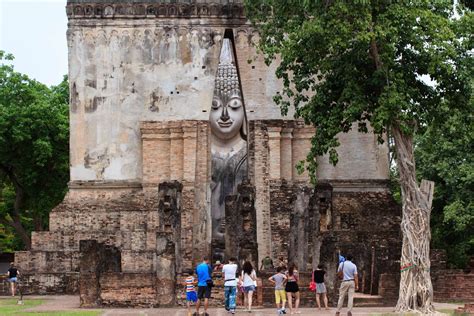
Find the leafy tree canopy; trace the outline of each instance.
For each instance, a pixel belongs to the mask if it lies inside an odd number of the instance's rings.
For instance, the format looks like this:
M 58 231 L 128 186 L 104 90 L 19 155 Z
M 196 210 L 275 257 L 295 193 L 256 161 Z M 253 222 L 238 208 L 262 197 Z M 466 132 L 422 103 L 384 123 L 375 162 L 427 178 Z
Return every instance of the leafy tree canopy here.
M 417 130 L 429 127 L 457 111 L 461 113 L 472 113 L 473 41 L 474 16 L 465 2 L 443 1 L 404 1 L 376 0 L 372 1 L 246 0 L 247 14 L 261 32 L 260 47 L 268 63 L 278 62 L 276 74 L 283 82 L 283 92 L 274 98 L 285 113 L 292 104 L 296 109 L 296 116 L 317 127 L 306 162 L 312 181 L 316 180 L 317 157 L 328 153 L 331 163 L 336 164 L 339 158 L 336 149 L 339 144 L 337 134 L 350 131 L 355 125 L 363 133 L 372 129 L 381 143 L 388 132 L 394 139 L 397 169 L 399 175 L 403 208 L 401 225 L 402 237 L 401 267 L 411 267 L 401 273 L 399 296 L 396 308 L 398 312 L 416 311 L 429 314 L 434 311 L 432 286 L 430 274 L 430 248 L 431 182 L 417 183 L 413 140 Z M 447 218 L 458 218 L 458 203 L 444 209 Z M 456 223 L 465 225 L 465 219 Z
M 368 121 L 382 141 L 382 136 L 390 126 L 397 125 L 405 134 L 410 135 L 421 126 L 427 125 L 444 112 L 440 107 L 442 99 L 449 102 L 449 106 L 466 110 L 470 105 L 471 91 L 473 28 L 473 17 L 470 11 L 460 4 L 456 9 L 451 1 L 366 1 L 246 0 L 247 14 L 258 27 L 261 34 L 260 47 L 266 57 L 267 63 L 271 63 L 278 56 L 280 61 L 276 73 L 284 81 L 283 93 L 274 98 L 285 113 L 290 105 L 296 106 L 296 115 L 317 126 L 318 131 L 313 139 L 311 151 L 307 160 L 307 166 L 313 175 L 317 166 L 314 157 L 328 153 L 331 161 L 335 164 L 338 160 L 336 148 L 339 144 L 336 134 L 350 130 L 356 122 L 360 131 L 367 131 Z M 455 8 L 461 16 L 453 19 Z
M 436 182 L 432 216 L 433 243 L 435 247 L 445 249 L 448 255 L 448 263 L 461 268 L 465 266 L 470 256 L 474 255 L 474 155 L 474 123 L 473 112 L 465 113 L 445 107 L 445 119 L 428 127 L 424 132 L 417 136 L 415 155 L 417 159 L 418 173 L 421 177 L 431 179 Z
M 26 248 L 30 248 L 29 230 L 42 230 L 47 221 L 49 211 L 63 199 L 68 179 L 68 140 L 69 136 L 68 117 L 68 88 L 67 77 L 57 86 L 50 88 L 15 71 L 9 63 L 14 57 L 0 51 L 0 124 L 0 222 L 5 230 L 14 228 Z

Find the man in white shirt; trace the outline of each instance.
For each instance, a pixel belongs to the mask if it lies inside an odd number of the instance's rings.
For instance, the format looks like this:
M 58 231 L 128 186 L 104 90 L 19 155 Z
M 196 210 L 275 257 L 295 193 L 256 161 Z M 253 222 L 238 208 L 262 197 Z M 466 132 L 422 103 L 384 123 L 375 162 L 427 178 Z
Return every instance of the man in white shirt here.
M 233 257 L 229 259 L 229 263 L 224 265 L 222 269 L 222 274 L 224 279 L 225 301 L 225 309 L 235 315 L 236 303 L 236 298 L 237 280 L 236 276 L 237 270 L 236 258 Z
M 358 277 L 356 264 L 352 263 L 353 258 L 352 255 L 348 255 L 345 261 L 340 263 L 338 268 L 338 272 L 342 271 L 343 275 L 343 279 L 341 283 L 338 303 L 337 307 L 336 316 L 340 316 L 340 311 L 342 308 L 346 293 L 348 293 L 348 316 L 352 316 L 353 299 L 355 290 L 358 290 Z

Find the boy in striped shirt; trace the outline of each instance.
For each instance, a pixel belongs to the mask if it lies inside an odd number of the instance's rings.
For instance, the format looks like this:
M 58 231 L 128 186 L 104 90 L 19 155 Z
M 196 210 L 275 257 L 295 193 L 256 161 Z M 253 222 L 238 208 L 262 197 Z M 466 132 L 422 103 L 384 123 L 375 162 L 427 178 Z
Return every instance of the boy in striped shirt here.
M 185 277 L 184 283 L 186 291 L 186 300 L 188 312 L 188 316 L 192 315 L 191 308 L 191 304 L 196 302 L 197 300 L 197 295 L 195 290 L 195 286 L 197 283 L 197 281 L 193 275 L 193 271 L 192 269 L 188 269 L 182 272 Z

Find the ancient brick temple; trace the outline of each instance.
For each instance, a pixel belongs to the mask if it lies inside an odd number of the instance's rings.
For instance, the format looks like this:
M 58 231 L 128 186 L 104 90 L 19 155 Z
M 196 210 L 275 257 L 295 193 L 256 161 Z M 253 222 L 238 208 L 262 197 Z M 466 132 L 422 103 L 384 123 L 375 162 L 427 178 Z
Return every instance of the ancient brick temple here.
M 301 271 L 309 271 L 321 261 L 329 270 L 330 290 L 334 289 L 335 269 L 338 251 L 353 254 L 358 265 L 362 291 L 376 294 L 381 274 L 397 272 L 400 245 L 399 220 L 400 210 L 393 201 L 388 188 L 389 170 L 387 145 L 379 145 L 373 135 L 353 131 L 340 136 L 340 161 L 335 168 L 322 156 L 317 173 L 320 183 L 315 187 L 309 183 L 308 173 L 297 173 L 295 165 L 306 157 L 315 128 L 293 118 L 293 112 L 283 117 L 272 99 L 282 86 L 274 75 L 276 64 L 267 67 L 253 44 L 258 41 L 258 34 L 245 19 L 241 0 L 112 1 L 104 0 L 67 0 L 70 96 L 70 176 L 69 191 L 64 200 L 50 215 L 49 231 L 32 233 L 32 251 L 17 253 L 16 260 L 27 281 L 29 291 L 39 293 L 80 293 L 82 305 L 143 305 L 158 306 L 175 305 L 181 272 L 196 265 L 205 253 L 215 260 L 234 256 L 257 263 L 266 256 L 294 261 Z

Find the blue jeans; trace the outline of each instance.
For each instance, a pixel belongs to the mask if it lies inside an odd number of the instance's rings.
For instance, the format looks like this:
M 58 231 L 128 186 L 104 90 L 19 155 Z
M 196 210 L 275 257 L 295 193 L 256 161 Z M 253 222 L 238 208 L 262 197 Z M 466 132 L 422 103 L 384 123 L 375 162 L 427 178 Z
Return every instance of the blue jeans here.
M 224 287 L 225 301 L 225 309 L 228 310 L 235 310 L 236 306 L 236 286 L 226 286 Z

